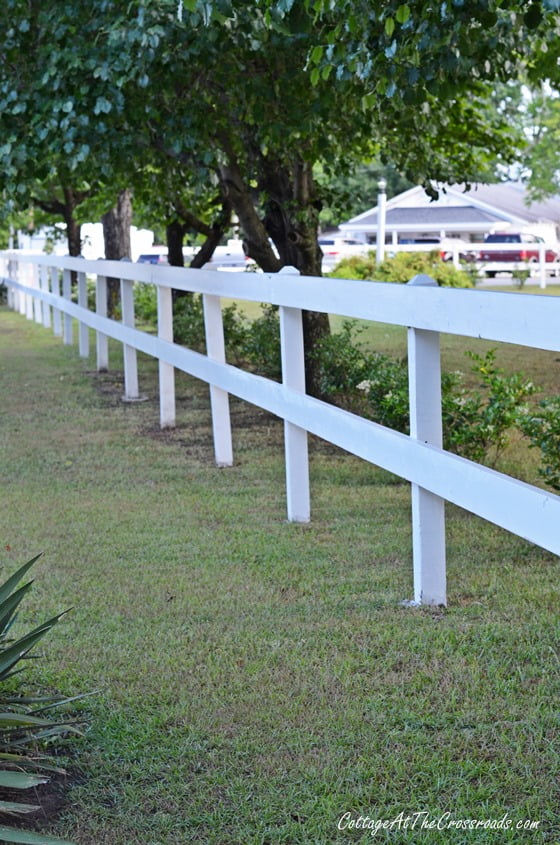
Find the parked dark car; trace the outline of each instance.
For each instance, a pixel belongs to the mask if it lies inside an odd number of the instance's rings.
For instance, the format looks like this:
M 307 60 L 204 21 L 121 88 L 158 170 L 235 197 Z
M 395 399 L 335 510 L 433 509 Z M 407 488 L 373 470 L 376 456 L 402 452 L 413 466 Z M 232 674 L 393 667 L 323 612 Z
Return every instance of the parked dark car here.
M 168 264 L 167 247 L 160 247 L 160 248 L 156 248 L 152 251 L 140 254 L 137 260 L 138 263 L 161 264 Z
M 543 238 L 533 234 L 504 232 L 490 234 L 485 237 L 485 244 L 503 244 L 505 248 L 485 251 L 481 251 L 479 260 L 489 262 L 521 262 L 538 263 L 540 254 L 540 245 L 545 243 Z M 550 248 L 545 249 L 545 263 L 552 263 L 558 261 L 559 253 Z M 497 271 L 487 271 L 488 276 L 495 276 Z

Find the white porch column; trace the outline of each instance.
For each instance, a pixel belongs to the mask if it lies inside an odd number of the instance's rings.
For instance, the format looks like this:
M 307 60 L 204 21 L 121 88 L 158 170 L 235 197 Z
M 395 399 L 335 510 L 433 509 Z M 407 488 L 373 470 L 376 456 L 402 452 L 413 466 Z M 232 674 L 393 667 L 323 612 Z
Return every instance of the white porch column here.
M 377 220 L 377 234 L 376 257 L 377 265 L 383 262 L 385 255 L 386 218 L 386 179 L 380 179 L 378 183 L 379 192 L 378 195 Z

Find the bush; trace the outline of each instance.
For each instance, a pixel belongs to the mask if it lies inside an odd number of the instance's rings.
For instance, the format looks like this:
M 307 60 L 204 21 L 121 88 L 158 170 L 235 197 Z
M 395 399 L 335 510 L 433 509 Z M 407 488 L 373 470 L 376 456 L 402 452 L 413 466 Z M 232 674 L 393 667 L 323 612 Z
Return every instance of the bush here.
M 319 383 L 321 395 L 326 397 L 349 396 L 356 391 L 357 385 L 366 378 L 366 370 L 369 353 L 365 353 L 358 345 L 354 344 L 353 339 L 358 330 L 356 322 L 351 320 L 345 320 L 339 332 L 329 334 L 322 339 L 316 352 L 315 357 L 319 365 Z
M 457 287 L 465 288 L 473 286 L 472 276 L 464 270 L 459 270 L 450 262 L 444 262 L 436 250 L 428 253 L 420 252 L 401 252 L 377 265 L 375 252 L 364 256 L 354 256 L 342 260 L 329 275 L 334 277 L 363 280 L 372 280 L 386 282 L 406 283 L 417 274 L 426 274 L 432 277 L 440 286 Z
M 142 321 L 157 328 L 157 293 L 155 285 L 146 283 L 134 283 L 134 294 L 135 316 Z
M 470 391 L 465 387 L 464 375 L 459 372 L 442 372 L 442 415 L 444 448 L 480 463 L 491 455 L 493 464 L 509 440 L 509 433 L 528 412 L 526 399 L 535 392 L 535 386 L 520 373 L 507 375 L 495 365 L 495 350 L 489 350 L 485 356 L 467 353 L 473 362 L 472 370 L 481 378 L 480 390 Z M 358 412 L 374 421 L 403 433 L 410 432 L 408 370 L 406 361 L 363 350 L 354 343 L 355 324 L 349 321 L 344 323 L 341 331 L 324 339 L 317 353 L 324 395 L 332 397 L 339 405 Z M 560 455 L 557 464 L 560 470 Z M 560 421 L 557 430 L 560 434 Z
M 202 298 L 200 294 L 189 294 L 176 297 L 173 306 L 173 325 L 175 342 L 201 352 L 205 352 L 205 339 L 204 318 Z
M 529 439 L 531 448 L 540 448 L 543 465 L 537 470 L 545 483 L 554 489 L 560 491 L 560 395 L 543 399 L 534 411 L 527 411 L 519 420 L 520 429 Z
M 463 378 L 461 373 L 446 374 L 442 381 L 442 407 L 444 427 L 444 447 L 480 463 L 493 451 L 493 464 L 509 441 L 509 433 L 528 412 L 527 398 L 536 392 L 536 387 L 519 372 L 507 375 L 495 364 L 495 350 L 491 349 L 483 357 L 472 352 L 465 353 L 474 363 L 471 370 L 480 378 L 483 392 L 468 392 L 463 386 Z
M 63 614 L 56 615 L 16 640 L 11 639 L 11 632 L 20 604 L 31 588 L 33 581 L 17 586 L 38 558 L 37 556 L 21 567 L 0 586 L 0 815 L 21 816 L 40 810 L 39 806 L 7 798 L 5 790 L 9 790 L 9 796 L 33 789 L 49 781 L 48 772 L 63 773 L 50 757 L 41 751 L 45 743 L 69 733 L 81 733 L 66 717 L 50 718 L 44 713 L 68 701 L 62 698 L 25 695 L 19 692 L 20 678 L 15 683 L 12 679 L 23 670 L 23 662 L 28 660 L 34 647 L 59 620 Z M 60 839 L 0 825 L 0 840 L 38 845 L 53 843 L 64 845 Z
M 258 372 L 264 376 L 277 380 L 281 380 L 281 352 L 278 307 L 270 304 L 262 304 L 262 315 L 248 325 L 242 347 L 238 350 L 241 356 Z

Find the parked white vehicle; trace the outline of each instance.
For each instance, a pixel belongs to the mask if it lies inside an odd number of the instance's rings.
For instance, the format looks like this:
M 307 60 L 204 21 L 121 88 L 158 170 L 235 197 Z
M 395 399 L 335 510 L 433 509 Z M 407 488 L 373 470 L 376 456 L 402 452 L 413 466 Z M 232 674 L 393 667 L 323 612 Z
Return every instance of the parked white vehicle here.
M 323 258 L 322 265 L 323 269 L 331 269 L 342 260 L 347 257 L 355 255 L 365 255 L 376 247 L 376 246 L 354 239 L 335 236 L 323 235 L 317 239 L 323 253 Z

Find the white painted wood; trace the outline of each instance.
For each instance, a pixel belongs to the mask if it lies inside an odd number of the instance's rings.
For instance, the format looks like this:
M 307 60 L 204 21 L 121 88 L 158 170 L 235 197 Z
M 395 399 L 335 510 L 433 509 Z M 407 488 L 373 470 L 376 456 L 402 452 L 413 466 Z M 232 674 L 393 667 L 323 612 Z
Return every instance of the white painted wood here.
M 173 366 L 159 359 L 159 384 L 160 406 L 160 425 L 162 429 L 175 427 L 176 421 L 175 380 L 175 370 Z M 167 287 L 157 286 L 158 338 L 173 343 L 173 320 L 172 289 Z
M 39 281 L 41 290 L 49 293 L 49 281 L 50 269 L 42 264 L 39 268 Z M 43 325 L 46 329 L 51 327 L 51 308 L 46 302 L 42 303 Z
M 98 330 L 96 333 L 96 346 L 97 372 L 104 372 L 108 370 L 109 359 L 108 350 L 108 335 Z M 96 315 L 102 318 L 107 318 L 107 278 L 103 275 L 98 275 L 96 283 Z
M 61 295 L 60 274 L 58 268 L 49 267 L 50 273 L 51 290 L 56 299 L 57 304 Z M 59 307 L 53 305 L 52 309 L 53 321 L 53 332 L 56 337 L 62 337 L 63 332 L 62 325 L 62 313 Z
M 27 288 L 25 312 L 26 313 L 26 317 L 30 322 L 36 318 L 35 300 L 33 278 L 33 269 L 29 264 L 21 263 L 19 269 L 20 277 L 22 277 Z
M 89 357 L 89 330 L 88 325 L 79 320 L 78 327 L 78 333 L 79 355 L 84 358 Z M 79 272 L 77 276 L 78 292 L 78 305 L 87 310 L 88 305 L 87 300 L 87 281 L 85 273 Z
M 284 424 L 287 502 L 288 521 L 306 523 L 310 521 L 310 494 L 308 444 L 308 438 L 306 430 L 286 420 Z M 304 340 L 301 310 L 281 306 L 280 311 L 280 327 L 283 387 L 305 394 Z
M 411 491 L 412 497 L 414 601 L 419 604 L 446 605 L 446 568 L 444 500 L 413 482 Z M 413 439 L 440 449 L 442 444 L 440 345 L 438 333 L 408 328 L 408 352 L 410 419 L 410 435 Z M 422 284 L 422 280 L 417 277 L 408 284 Z
M 73 331 L 72 318 L 69 313 L 66 307 L 60 310 L 64 310 L 63 327 L 63 343 L 66 345 L 72 345 L 73 341 Z M 62 297 L 69 304 L 71 300 L 71 269 L 63 269 L 62 286 Z
M 26 268 L 29 273 L 29 283 L 33 289 L 41 289 L 41 280 L 40 273 L 41 269 L 40 265 L 30 265 Z M 32 300 L 33 319 L 36 323 L 43 324 L 43 301 L 38 297 L 33 295 Z
M 124 379 L 124 394 L 123 399 L 126 401 L 136 401 L 140 398 L 139 394 L 138 379 L 137 356 L 136 348 L 132 345 L 124 344 L 123 349 Z M 121 300 L 122 322 L 124 326 L 134 328 L 135 324 L 133 287 L 134 282 L 128 279 L 121 279 Z
M 210 395 L 215 457 L 216 464 L 220 467 L 233 466 L 233 452 L 229 400 L 228 393 L 210 381 Z M 225 361 L 225 347 L 221 306 L 221 301 L 219 297 L 211 295 L 203 295 L 203 305 L 206 343 L 208 358 L 223 365 Z
M 34 289 L 21 273 L 19 279 L 9 279 L 12 301 L 23 303 L 23 313 L 27 313 L 26 300 L 35 298 L 64 313 L 64 322 L 77 319 L 100 333 L 202 379 L 227 396 L 230 392 L 275 414 L 302 431 L 308 431 L 406 479 L 423 492 L 414 505 L 417 509 L 417 522 L 432 545 L 434 532 L 441 537 L 439 515 L 431 498 L 450 501 L 560 555 L 560 497 L 441 450 L 436 421 L 422 395 L 434 394 L 434 374 L 416 376 L 412 436 L 402 435 L 307 396 L 295 385 L 280 385 L 223 363 L 223 330 L 220 322 L 209 319 L 208 335 L 214 355 L 205 356 L 175 345 L 169 340 L 144 333 L 129 325 L 116 323 L 100 313 L 85 311 L 66 297 L 57 297 L 54 282 L 51 292 Z M 434 371 L 436 354 L 431 333 L 442 331 L 559 350 L 560 301 L 553 297 L 439 289 L 421 285 L 405 286 L 265 274 L 234 274 L 144 265 L 126 266 L 119 262 L 87 262 L 81 259 L 17 256 L 19 261 L 64 269 L 65 278 L 70 269 L 96 273 L 101 269 L 131 281 L 135 279 L 204 292 L 209 313 L 216 309 L 216 298 L 222 295 L 276 303 L 288 309 L 308 308 L 404 325 L 413 330 L 413 369 L 424 372 L 420 362 L 429 360 L 428 369 Z M 423 573 L 422 602 L 430 595 L 434 601 L 441 586 L 441 571 L 429 567 Z M 425 542 L 421 535 L 414 544 Z M 211 334 L 218 324 L 218 335 Z
M 407 326 L 553 350 L 558 348 L 558 324 L 560 305 L 557 297 L 527 295 L 521 298 L 516 294 L 481 290 L 435 288 L 429 292 L 409 289 L 404 285 L 309 277 L 290 278 L 273 274 L 225 273 L 212 270 L 192 270 L 174 267 L 143 264 L 125 264 L 115 261 L 96 262 L 78 258 L 43 256 L 25 256 L 25 262 L 47 263 L 54 267 L 65 267 L 94 274 L 102 271 L 107 275 L 154 283 L 160 282 L 174 288 L 259 302 L 264 301 L 276 304 Z

